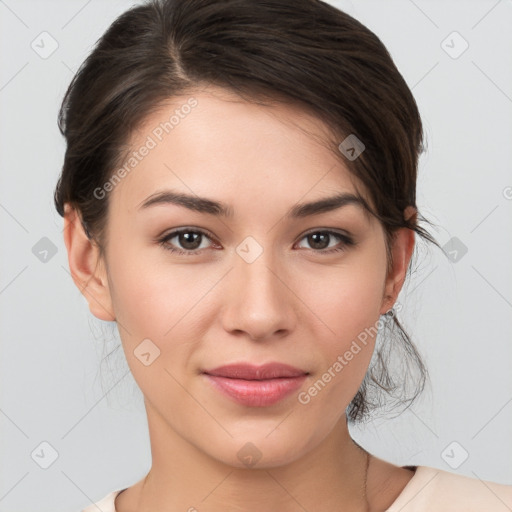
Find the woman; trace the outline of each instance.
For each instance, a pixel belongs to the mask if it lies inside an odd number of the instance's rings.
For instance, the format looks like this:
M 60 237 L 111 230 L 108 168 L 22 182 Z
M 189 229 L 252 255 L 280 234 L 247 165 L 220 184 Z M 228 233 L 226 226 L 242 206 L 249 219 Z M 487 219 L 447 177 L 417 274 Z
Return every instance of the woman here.
M 397 320 L 398 296 L 407 275 L 415 245 L 415 234 L 438 245 L 418 221 L 423 220 L 416 207 L 416 173 L 424 133 L 413 96 L 378 37 L 354 19 L 324 2 L 312 0 L 227 0 L 156 0 L 125 12 L 105 33 L 70 85 L 61 109 L 60 126 L 67 142 L 64 166 L 55 194 L 56 209 L 64 218 L 70 272 L 96 318 L 117 323 L 129 367 L 144 396 L 152 453 L 152 468 L 142 480 L 125 489 L 118 489 L 87 509 L 122 512 L 166 510 L 392 511 L 505 510 L 512 505 L 512 487 L 464 477 L 424 466 L 396 466 L 369 453 L 351 439 L 347 421 L 362 421 L 379 402 L 379 390 L 397 399 L 400 384 L 405 392 L 399 403 L 407 407 L 423 388 L 426 372 L 415 348 Z M 385 346 L 376 345 L 378 332 L 396 332 L 413 382 L 387 372 Z

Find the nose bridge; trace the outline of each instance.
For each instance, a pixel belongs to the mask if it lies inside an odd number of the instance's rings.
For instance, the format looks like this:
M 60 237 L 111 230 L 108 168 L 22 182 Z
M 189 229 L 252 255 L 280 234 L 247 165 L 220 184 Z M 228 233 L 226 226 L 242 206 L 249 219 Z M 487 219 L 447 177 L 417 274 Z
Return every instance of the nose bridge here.
M 278 297 L 283 295 L 282 291 L 283 283 L 275 276 L 280 272 L 276 270 L 279 266 L 275 252 L 271 246 L 267 246 L 264 250 L 258 243 L 258 247 L 253 241 L 249 241 L 242 243 L 237 249 L 237 253 L 240 259 L 235 263 L 236 271 L 241 283 L 242 298 L 250 299 L 252 301 L 258 301 L 260 307 L 270 307 L 274 302 L 278 302 Z M 243 252 L 248 248 L 248 252 Z
M 287 280 L 281 264 L 272 247 L 265 248 L 254 239 L 249 237 L 237 246 L 234 262 L 234 268 L 230 275 L 225 301 L 225 328 L 231 330 L 243 330 L 253 338 L 264 338 L 270 336 L 277 331 L 292 329 L 294 322 L 293 295 L 285 284 Z

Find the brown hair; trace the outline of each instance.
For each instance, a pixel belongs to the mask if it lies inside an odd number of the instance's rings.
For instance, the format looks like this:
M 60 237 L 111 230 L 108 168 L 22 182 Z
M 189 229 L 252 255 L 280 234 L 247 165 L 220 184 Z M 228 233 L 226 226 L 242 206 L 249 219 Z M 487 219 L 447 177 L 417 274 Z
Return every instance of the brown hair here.
M 382 224 L 386 232 L 388 265 L 392 265 L 390 247 L 396 229 L 404 227 L 413 230 L 426 241 L 440 245 L 418 222 L 427 220 L 420 216 L 405 220 L 403 212 L 408 205 L 416 207 L 416 185 L 418 156 L 424 150 L 422 124 L 415 100 L 387 50 L 376 35 L 351 16 L 320 0 L 176 0 L 151 0 L 124 13 L 112 23 L 74 77 L 65 95 L 59 114 L 59 127 L 67 142 L 63 168 L 54 195 L 56 210 L 63 216 L 66 202 L 78 211 L 87 234 L 103 252 L 109 199 L 98 199 L 94 191 L 106 183 L 121 163 L 133 130 L 166 101 L 213 83 L 238 94 L 247 101 L 289 101 L 312 113 L 330 128 L 336 142 L 331 149 L 368 192 L 373 207 L 366 207 Z M 414 345 L 396 317 L 392 315 L 393 329 L 399 331 L 394 339 L 409 370 L 391 375 L 388 366 L 391 342 L 377 346 L 367 375 L 347 411 L 350 420 L 360 420 L 380 404 L 379 391 L 383 390 L 398 403 L 409 405 L 423 389 L 428 374 Z M 366 146 L 360 156 L 351 161 L 337 147 L 348 135 L 355 135 Z M 403 392 L 412 381 L 412 392 L 406 397 Z

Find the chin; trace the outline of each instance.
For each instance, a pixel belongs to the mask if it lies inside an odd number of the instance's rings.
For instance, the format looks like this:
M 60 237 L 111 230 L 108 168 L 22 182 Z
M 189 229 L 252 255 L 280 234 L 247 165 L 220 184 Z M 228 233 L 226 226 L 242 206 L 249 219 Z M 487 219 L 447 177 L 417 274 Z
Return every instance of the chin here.
M 270 429 L 264 429 L 260 427 L 255 433 L 236 436 L 227 442 L 219 443 L 217 450 L 212 451 L 210 446 L 209 455 L 214 458 L 229 466 L 242 469 L 269 469 L 288 465 L 301 457 L 317 444 L 310 438 L 305 438 L 303 431 L 301 436 L 292 436 L 289 432 L 283 431 L 279 432 L 275 431 L 269 435 Z

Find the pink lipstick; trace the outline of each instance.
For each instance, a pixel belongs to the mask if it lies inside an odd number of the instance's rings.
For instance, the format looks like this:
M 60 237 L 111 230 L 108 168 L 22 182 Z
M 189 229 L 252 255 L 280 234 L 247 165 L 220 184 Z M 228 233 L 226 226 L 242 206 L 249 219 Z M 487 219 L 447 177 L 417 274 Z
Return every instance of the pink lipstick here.
M 277 363 L 271 363 L 260 366 L 244 363 L 239 363 L 222 366 L 203 372 L 215 388 L 242 405 L 253 407 L 260 407 L 269 406 L 278 402 L 297 389 L 302 385 L 309 373 L 285 364 Z

